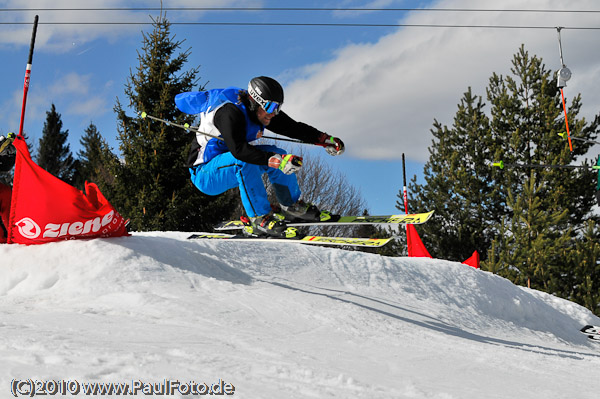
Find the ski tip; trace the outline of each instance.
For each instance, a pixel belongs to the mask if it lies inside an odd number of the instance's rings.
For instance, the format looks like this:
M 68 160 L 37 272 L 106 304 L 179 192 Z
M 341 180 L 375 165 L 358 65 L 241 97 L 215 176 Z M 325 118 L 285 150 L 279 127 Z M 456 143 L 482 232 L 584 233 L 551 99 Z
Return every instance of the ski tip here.
M 588 325 L 586 325 L 580 329 L 580 333 L 581 332 L 585 334 L 600 334 L 600 326 Z
M 234 235 L 222 233 L 196 233 L 187 237 L 188 240 L 197 239 L 225 239 L 234 237 Z
M 408 215 L 406 216 L 414 216 L 412 217 L 416 219 L 414 220 L 410 220 L 410 219 L 405 222 L 407 224 L 422 224 L 428 221 L 432 216 L 434 212 L 434 210 L 418 214 Z

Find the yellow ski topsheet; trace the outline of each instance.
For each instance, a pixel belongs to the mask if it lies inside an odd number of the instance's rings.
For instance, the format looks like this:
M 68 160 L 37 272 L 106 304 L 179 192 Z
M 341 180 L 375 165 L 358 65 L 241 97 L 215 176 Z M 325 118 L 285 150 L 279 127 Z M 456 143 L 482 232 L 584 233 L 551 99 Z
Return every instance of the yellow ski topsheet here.
M 431 217 L 434 211 L 412 214 L 385 215 L 379 216 L 342 216 L 337 220 L 333 221 L 313 222 L 286 222 L 287 226 L 295 227 L 296 226 L 329 225 L 343 225 L 366 224 L 421 224 L 427 222 Z M 215 226 L 215 230 L 231 230 L 243 228 L 244 224 L 241 220 L 236 220 L 232 221 L 227 221 Z
M 388 243 L 392 238 L 375 239 L 367 238 L 334 237 L 314 236 L 306 236 L 301 239 L 296 241 L 307 244 L 324 244 L 347 245 L 361 246 L 374 247 L 380 247 Z
M 376 216 L 342 216 L 339 220 L 330 223 L 339 224 L 411 224 L 421 224 L 426 222 L 432 215 L 434 211 L 423 213 Z
M 388 243 L 392 238 L 375 239 L 365 238 L 341 237 L 307 236 L 300 238 L 279 238 L 275 237 L 271 238 L 263 237 L 254 237 L 234 235 L 219 233 L 199 233 L 188 236 L 188 239 L 221 239 L 225 240 L 242 241 L 280 242 L 322 245 L 351 246 L 372 247 L 381 247 Z

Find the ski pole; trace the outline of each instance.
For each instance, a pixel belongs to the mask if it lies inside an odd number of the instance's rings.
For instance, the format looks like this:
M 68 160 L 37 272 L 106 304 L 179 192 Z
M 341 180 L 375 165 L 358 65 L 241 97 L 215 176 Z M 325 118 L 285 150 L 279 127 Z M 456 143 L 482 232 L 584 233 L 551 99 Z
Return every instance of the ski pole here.
M 187 123 L 183 124 L 179 124 L 149 115 L 145 112 L 140 112 L 142 113 L 138 113 L 143 119 L 148 118 L 165 124 L 168 126 L 172 126 L 180 128 L 185 130 L 188 132 L 192 132 L 202 134 L 221 141 L 225 141 L 222 137 L 216 136 L 199 130 L 199 127 L 191 126 Z M 279 137 L 271 136 L 264 136 L 264 135 L 259 138 L 269 139 L 290 142 L 298 144 L 307 144 L 325 147 L 331 146 L 335 146 L 335 144 L 327 143 L 308 143 L 288 138 Z
M 586 139 L 574 137 L 570 136 L 571 140 L 577 140 L 582 142 L 596 144 L 600 144 L 600 142 Z M 567 139 L 567 132 L 558 133 L 558 135 L 562 137 L 563 139 Z
M 506 167 L 512 167 L 535 168 L 554 168 L 577 169 L 595 169 L 600 170 L 600 165 L 561 165 L 539 164 L 530 164 L 508 163 L 504 163 L 503 161 L 493 162 L 492 166 L 502 169 Z
M 30 45 L 28 60 L 24 81 L 23 95 L 21 115 L 20 120 L 19 136 L 22 136 L 23 132 L 24 119 L 25 115 L 25 110 L 30 79 L 34 47 L 37 30 L 39 16 L 35 14 L 32 35 Z
M 143 119 L 149 118 L 150 119 L 164 123 L 168 126 L 172 126 L 180 128 L 185 130 L 189 132 L 199 133 L 218 140 L 223 141 L 225 140 L 220 137 L 201 131 L 196 127 L 191 126 L 187 123 L 183 124 L 184 125 L 172 122 L 159 118 L 149 115 L 145 112 L 140 112 L 142 113 L 138 113 L 141 117 Z

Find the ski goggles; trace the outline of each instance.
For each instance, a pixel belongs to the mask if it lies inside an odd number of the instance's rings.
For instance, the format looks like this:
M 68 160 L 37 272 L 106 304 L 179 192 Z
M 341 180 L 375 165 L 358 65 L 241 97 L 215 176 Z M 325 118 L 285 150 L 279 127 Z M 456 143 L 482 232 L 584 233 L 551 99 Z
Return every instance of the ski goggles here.
M 280 109 L 282 104 L 279 103 L 274 101 L 266 101 L 266 102 L 263 106 L 261 103 L 261 107 L 263 108 L 265 112 L 270 113 L 268 114 L 273 113 L 277 114 L 278 113 Z

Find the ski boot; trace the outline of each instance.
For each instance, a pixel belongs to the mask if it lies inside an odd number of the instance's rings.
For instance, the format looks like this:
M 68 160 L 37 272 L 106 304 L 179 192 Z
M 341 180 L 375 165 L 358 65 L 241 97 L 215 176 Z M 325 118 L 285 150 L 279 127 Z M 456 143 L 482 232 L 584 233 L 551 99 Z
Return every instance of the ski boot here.
M 329 211 L 321 211 L 313 204 L 305 202 L 302 200 L 298 200 L 295 204 L 288 206 L 281 205 L 281 211 L 284 216 L 286 221 L 306 221 L 321 222 L 330 220 L 332 216 Z
M 273 212 L 266 215 L 248 218 L 244 216 L 240 218 L 244 224 L 244 232 L 246 235 L 255 236 L 282 237 L 291 237 L 296 235 L 292 233 L 293 228 L 288 228 L 284 220 L 285 216 Z

